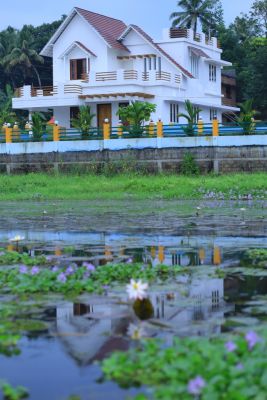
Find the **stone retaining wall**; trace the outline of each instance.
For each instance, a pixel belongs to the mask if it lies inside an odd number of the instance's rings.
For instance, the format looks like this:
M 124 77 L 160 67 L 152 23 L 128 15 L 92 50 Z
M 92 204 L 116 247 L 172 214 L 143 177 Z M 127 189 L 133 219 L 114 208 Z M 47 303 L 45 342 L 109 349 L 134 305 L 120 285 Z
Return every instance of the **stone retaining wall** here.
M 257 172 L 255 171 L 267 172 L 267 146 L 244 146 L 236 147 L 228 146 L 226 147 L 170 148 L 155 148 L 112 150 L 103 149 L 102 151 L 69 151 L 63 152 L 11 154 L 0 154 L 0 172 L 5 173 L 24 173 L 36 171 L 42 171 L 46 172 L 51 171 L 68 172 L 99 171 L 106 166 L 116 170 L 132 168 L 141 168 L 148 172 L 154 173 L 161 172 L 180 172 L 182 160 L 184 155 L 189 152 L 194 155 L 196 161 L 200 168 L 202 173 L 214 172 L 219 173 L 246 172 Z

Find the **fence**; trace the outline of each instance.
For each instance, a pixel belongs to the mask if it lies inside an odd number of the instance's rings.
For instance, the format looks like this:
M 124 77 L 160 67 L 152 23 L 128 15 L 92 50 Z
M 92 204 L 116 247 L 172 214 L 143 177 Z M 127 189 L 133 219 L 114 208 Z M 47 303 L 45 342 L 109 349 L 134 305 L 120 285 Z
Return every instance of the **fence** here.
M 91 128 L 86 132 L 82 132 L 76 129 L 66 129 L 56 125 L 49 126 L 42 132 L 36 132 L 30 128 L 24 129 L 19 129 L 17 125 L 12 128 L 4 125 L 0 131 L 0 143 L 42 142 L 51 141 L 66 141 L 89 140 L 99 140 L 141 138 L 157 138 L 186 137 L 223 136 L 256 135 L 263 135 L 267 134 L 267 122 L 256 122 L 245 124 L 241 126 L 232 123 L 222 125 L 217 120 L 213 120 L 212 123 L 207 124 L 200 121 L 194 125 L 182 124 L 172 124 L 164 125 L 162 121 L 155 123 L 151 121 L 148 125 L 142 127 L 136 126 L 129 126 L 121 124 L 113 128 L 109 123 L 104 123 L 102 128 Z

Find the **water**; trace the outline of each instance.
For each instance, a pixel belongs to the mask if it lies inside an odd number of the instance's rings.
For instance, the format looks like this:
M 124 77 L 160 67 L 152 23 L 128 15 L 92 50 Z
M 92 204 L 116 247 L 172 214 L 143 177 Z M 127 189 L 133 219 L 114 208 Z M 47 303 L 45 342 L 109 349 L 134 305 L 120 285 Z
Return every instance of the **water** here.
M 238 266 L 246 249 L 267 247 L 266 236 L 266 209 L 264 202 L 178 202 L 172 201 L 106 202 L 72 202 L 40 203 L 36 202 L 4 203 L 0 204 L 0 247 L 7 247 L 9 238 L 17 234 L 25 236 L 24 250 L 33 255 L 44 253 L 52 258 L 55 263 L 76 263 L 80 266 L 83 261 L 89 261 L 99 268 L 109 262 L 132 261 L 152 264 L 181 265 L 186 269 L 190 266 L 190 273 L 180 274 L 176 280 L 167 285 L 154 285 L 150 291 L 150 298 L 154 308 L 154 316 L 143 323 L 145 336 L 160 337 L 170 344 L 173 336 L 209 336 L 220 335 L 230 331 L 266 324 L 267 314 L 267 272 L 263 270 L 244 275 Z M 127 335 L 130 323 L 135 324 L 137 319 L 126 299 L 125 288 L 117 287 L 102 296 L 84 294 L 73 300 L 53 295 L 39 297 L 33 296 L 23 300 L 2 296 L 1 303 L 13 305 L 14 315 L 14 324 L 23 321 L 33 322 L 40 321 L 41 325 L 36 329 L 26 328 L 20 344 L 21 354 L 10 358 L 0 356 L 0 375 L 14 385 L 24 385 L 30 390 L 32 400 L 66 400 L 71 394 L 79 395 L 81 399 L 124 399 L 138 391 L 124 391 L 111 382 L 100 383 L 101 371 L 98 363 L 115 349 L 126 350 L 136 344 Z M 219 269 L 225 271 L 224 277 L 214 272 Z

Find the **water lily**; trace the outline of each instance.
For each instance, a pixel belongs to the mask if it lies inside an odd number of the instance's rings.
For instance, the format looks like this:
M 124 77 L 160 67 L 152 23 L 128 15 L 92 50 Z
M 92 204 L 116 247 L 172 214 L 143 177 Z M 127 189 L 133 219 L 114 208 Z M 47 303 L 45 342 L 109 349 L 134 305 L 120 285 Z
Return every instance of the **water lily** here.
M 197 376 L 197 377 L 189 381 L 187 389 L 188 389 L 188 393 L 194 395 L 200 395 L 202 391 L 202 389 L 206 386 L 206 382 L 205 381 L 201 376 Z
M 17 235 L 14 237 L 9 239 L 10 242 L 17 242 L 22 241 L 26 238 L 25 237 L 18 235 Z
M 131 339 L 135 340 L 139 340 L 146 335 L 145 331 L 142 325 L 137 325 L 130 323 L 130 324 L 127 330 L 127 335 L 131 337 Z
M 136 299 L 142 300 L 146 298 L 147 296 L 146 290 L 148 289 L 148 285 L 147 283 L 143 283 L 141 280 L 137 281 L 136 281 L 133 279 L 131 279 L 130 284 L 127 285 L 126 288 L 129 298 L 131 299 L 138 300 Z

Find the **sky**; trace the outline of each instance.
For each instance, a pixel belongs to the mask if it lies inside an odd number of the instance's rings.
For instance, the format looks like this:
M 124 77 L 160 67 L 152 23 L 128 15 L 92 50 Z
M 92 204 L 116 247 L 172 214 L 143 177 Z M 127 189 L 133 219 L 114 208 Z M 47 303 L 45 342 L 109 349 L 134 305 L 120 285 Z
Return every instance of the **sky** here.
M 156 39 L 159 38 L 162 29 L 169 26 L 169 14 L 177 9 L 177 0 L 79 0 L 0 0 L 4 3 L 1 8 L 0 31 L 10 25 L 20 29 L 25 24 L 39 25 L 45 22 L 51 22 L 56 19 L 60 18 L 62 14 L 68 14 L 73 7 L 76 6 L 123 20 L 127 23 L 133 23 L 141 26 Z M 236 16 L 240 15 L 241 11 L 247 14 L 254 0 L 221 0 L 223 5 L 226 25 L 232 22 Z

